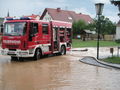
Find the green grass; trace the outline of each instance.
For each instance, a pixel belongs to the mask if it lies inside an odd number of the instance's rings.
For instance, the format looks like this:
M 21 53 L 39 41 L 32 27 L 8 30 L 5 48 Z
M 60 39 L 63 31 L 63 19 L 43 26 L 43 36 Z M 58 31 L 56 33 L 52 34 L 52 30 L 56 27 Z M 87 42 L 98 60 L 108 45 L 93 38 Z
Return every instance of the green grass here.
M 73 39 L 72 44 L 73 48 L 86 47 L 96 47 L 97 45 L 97 41 L 96 40 L 90 41 L 82 41 L 78 39 Z M 100 41 L 100 47 L 104 47 L 113 46 L 120 46 L 120 44 L 119 44 L 114 41 Z
M 109 57 L 103 60 L 104 61 L 109 63 L 120 64 L 120 57 Z

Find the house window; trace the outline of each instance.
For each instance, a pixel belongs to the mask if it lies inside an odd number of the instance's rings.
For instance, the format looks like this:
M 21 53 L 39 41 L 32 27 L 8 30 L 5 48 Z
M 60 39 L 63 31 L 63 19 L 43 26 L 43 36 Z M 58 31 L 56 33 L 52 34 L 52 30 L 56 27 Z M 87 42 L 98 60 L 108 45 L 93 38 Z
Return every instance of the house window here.
M 69 20 L 72 20 L 72 17 L 68 17 Z
M 43 34 L 48 34 L 48 24 L 42 24 L 42 30 Z

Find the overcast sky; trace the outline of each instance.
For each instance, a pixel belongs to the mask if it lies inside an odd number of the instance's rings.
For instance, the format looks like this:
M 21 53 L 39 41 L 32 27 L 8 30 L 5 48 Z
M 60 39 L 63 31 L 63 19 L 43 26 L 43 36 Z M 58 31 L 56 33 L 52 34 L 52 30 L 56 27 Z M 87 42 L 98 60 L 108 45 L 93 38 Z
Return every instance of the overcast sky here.
M 118 15 L 117 17 L 118 12 L 118 8 L 116 6 L 112 5 L 111 4 L 109 0 L 0 0 L 0 17 L 4 17 L 7 16 L 7 13 L 9 9 L 10 15 L 11 16 L 16 16 L 18 17 L 23 15 L 40 14 L 42 13 L 45 8 L 55 8 L 59 7 L 65 10 L 72 10 L 78 12 L 76 13 L 81 13 L 88 14 L 93 18 L 95 18 L 96 13 L 95 8 L 95 3 L 99 3 L 101 2 L 105 4 L 103 12 L 103 16 L 104 14 L 105 16 L 110 18 L 113 22 L 117 22 L 119 19 Z

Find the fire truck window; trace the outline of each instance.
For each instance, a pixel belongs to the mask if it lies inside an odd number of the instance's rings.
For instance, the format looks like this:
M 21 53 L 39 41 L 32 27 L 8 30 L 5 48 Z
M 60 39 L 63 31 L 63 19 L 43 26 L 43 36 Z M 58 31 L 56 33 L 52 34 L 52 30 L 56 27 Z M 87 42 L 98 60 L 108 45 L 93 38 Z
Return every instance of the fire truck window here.
M 30 33 L 33 34 L 39 33 L 38 32 L 38 23 L 31 23 L 30 25 L 31 29 Z
M 43 34 L 48 34 L 48 24 L 42 24 L 42 30 Z
M 34 23 L 33 26 L 33 32 L 34 34 L 38 33 L 38 23 Z
M 23 29 L 23 35 L 25 35 L 27 28 L 27 23 L 25 23 L 25 25 Z

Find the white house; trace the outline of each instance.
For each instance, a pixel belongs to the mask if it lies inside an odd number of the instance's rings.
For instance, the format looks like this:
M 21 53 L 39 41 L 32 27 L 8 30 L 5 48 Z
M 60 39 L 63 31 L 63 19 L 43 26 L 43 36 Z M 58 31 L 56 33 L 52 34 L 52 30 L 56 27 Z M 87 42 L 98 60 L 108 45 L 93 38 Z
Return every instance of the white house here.
M 116 40 L 120 39 L 120 21 L 119 21 L 116 28 L 116 34 L 115 38 Z

